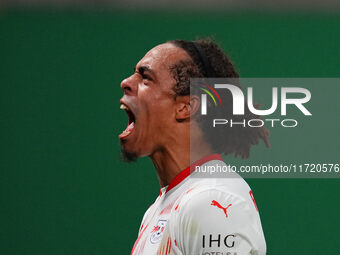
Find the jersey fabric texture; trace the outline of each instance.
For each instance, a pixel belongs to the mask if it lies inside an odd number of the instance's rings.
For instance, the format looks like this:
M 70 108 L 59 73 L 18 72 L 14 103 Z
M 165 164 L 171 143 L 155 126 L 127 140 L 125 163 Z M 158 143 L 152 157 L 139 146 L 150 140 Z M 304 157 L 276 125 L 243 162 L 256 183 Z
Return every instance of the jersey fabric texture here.
M 265 240 L 257 207 L 251 190 L 246 182 L 241 177 L 235 178 L 195 178 L 195 173 L 191 170 L 196 166 L 203 166 L 214 165 L 226 166 L 219 154 L 212 154 L 198 161 L 177 175 L 173 181 L 167 186 L 162 188 L 160 194 L 144 215 L 137 238 L 132 250 L 131 255 L 214 255 L 236 255 L 251 254 L 264 255 L 266 251 Z

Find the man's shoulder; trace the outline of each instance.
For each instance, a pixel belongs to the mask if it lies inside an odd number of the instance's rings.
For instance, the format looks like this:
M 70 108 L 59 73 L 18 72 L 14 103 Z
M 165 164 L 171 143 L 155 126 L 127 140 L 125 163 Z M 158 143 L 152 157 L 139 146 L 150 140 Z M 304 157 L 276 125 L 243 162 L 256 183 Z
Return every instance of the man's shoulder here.
M 187 188 L 182 191 L 182 196 L 184 195 L 189 198 L 192 199 L 197 196 L 204 194 L 209 194 L 214 195 L 212 194 L 220 193 L 226 195 L 231 195 L 235 197 L 244 198 L 248 198 L 249 192 L 251 189 L 247 182 L 243 178 L 239 176 L 235 176 L 230 178 L 201 178 L 189 177 Z
M 177 200 L 172 210 L 170 223 L 176 228 L 177 224 L 182 224 L 190 228 L 194 228 L 187 231 L 194 231 L 195 227 L 204 232 L 215 231 L 216 233 L 227 230 L 230 231 L 239 231 L 240 229 L 247 228 L 251 225 L 258 225 L 259 216 L 256 205 L 252 200 L 248 188 L 247 196 L 235 189 L 225 187 L 220 185 L 212 186 L 208 184 L 194 188 Z
M 178 198 L 175 204 L 174 208 L 178 210 L 179 207 L 186 208 L 192 211 L 196 206 L 200 208 L 206 204 L 211 204 L 213 200 L 218 200 L 224 203 L 234 202 L 234 204 L 243 202 L 241 203 L 249 204 L 251 201 L 251 190 L 249 186 L 244 179 L 240 178 L 224 179 L 208 178 L 210 179 L 194 179 L 190 180 L 186 188 L 182 190 L 181 194 Z

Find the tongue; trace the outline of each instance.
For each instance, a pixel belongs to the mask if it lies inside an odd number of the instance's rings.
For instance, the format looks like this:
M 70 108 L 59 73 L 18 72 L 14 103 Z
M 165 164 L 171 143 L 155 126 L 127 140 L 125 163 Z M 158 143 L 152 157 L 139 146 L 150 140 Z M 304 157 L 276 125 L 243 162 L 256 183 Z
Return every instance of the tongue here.
M 134 122 L 133 122 L 131 123 L 130 123 L 127 127 L 119 136 L 120 139 L 127 137 L 133 130 L 134 128 Z

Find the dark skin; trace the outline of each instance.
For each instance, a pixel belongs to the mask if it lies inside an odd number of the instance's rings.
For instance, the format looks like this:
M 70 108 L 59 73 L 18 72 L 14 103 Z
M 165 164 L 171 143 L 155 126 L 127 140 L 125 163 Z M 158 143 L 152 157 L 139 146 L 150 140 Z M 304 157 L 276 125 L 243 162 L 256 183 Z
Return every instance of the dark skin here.
M 190 117 L 194 115 L 199 110 L 200 102 L 198 96 L 175 96 L 173 89 L 175 81 L 169 68 L 181 60 L 186 60 L 190 58 L 184 50 L 168 43 L 157 46 L 149 51 L 138 63 L 133 74 L 121 82 L 121 87 L 124 92 L 121 102 L 124 105 L 133 113 L 135 121 L 133 130 L 126 136 L 120 137 L 123 151 L 134 154 L 138 157 L 149 156 L 153 162 L 156 170 L 161 187 L 167 186 L 175 177 L 179 173 L 184 169 L 197 160 L 212 153 L 210 146 L 204 139 L 201 130 L 195 121 L 190 121 Z M 191 147 L 190 144 L 190 131 L 191 133 Z M 194 148 L 200 148 L 196 152 Z

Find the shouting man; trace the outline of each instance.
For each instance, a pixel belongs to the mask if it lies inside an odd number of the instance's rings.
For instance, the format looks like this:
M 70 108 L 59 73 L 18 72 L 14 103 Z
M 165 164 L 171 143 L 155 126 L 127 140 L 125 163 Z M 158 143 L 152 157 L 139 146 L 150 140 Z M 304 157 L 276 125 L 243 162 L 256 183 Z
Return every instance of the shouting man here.
M 129 120 L 126 130 L 119 135 L 123 156 L 129 161 L 145 156 L 150 157 L 155 167 L 161 188 L 159 196 L 146 212 L 142 220 L 138 236 L 131 253 L 132 255 L 145 254 L 207 255 L 213 254 L 228 255 L 257 254 L 262 255 L 266 253 L 266 244 L 257 207 L 252 192 L 246 182 L 240 178 L 195 178 L 194 168 L 211 165 L 226 166 L 219 154 L 234 154 L 243 158 L 248 158 L 251 146 L 262 140 L 269 146 L 267 130 L 263 127 L 255 128 L 235 127 L 206 134 L 207 122 L 202 120 L 205 116 L 200 113 L 201 98 L 190 91 L 190 78 L 225 77 L 237 79 L 238 74 L 230 60 L 213 40 L 206 39 L 197 41 L 174 40 L 157 46 L 149 51 L 136 65 L 135 72 L 120 83 L 124 94 L 120 101 L 122 107 L 127 113 Z M 230 94 L 225 107 L 232 107 Z M 246 109 L 245 118 L 255 117 Z M 208 104 L 208 111 L 213 112 L 216 108 Z

